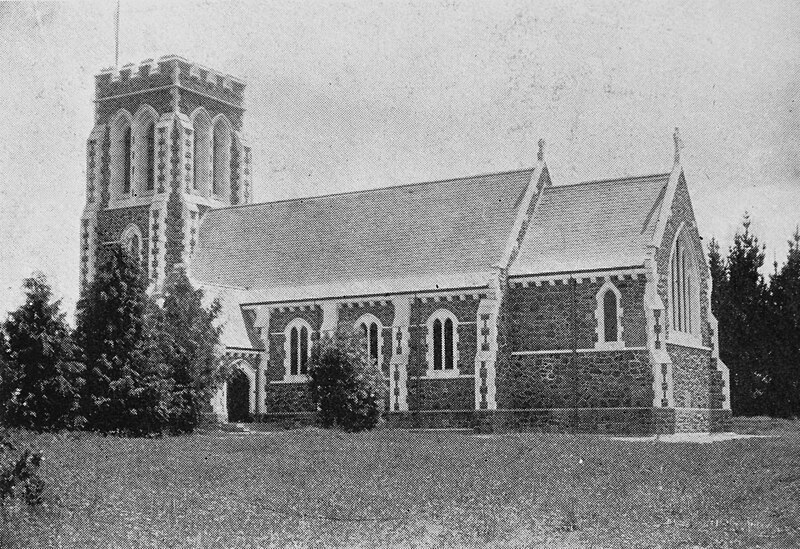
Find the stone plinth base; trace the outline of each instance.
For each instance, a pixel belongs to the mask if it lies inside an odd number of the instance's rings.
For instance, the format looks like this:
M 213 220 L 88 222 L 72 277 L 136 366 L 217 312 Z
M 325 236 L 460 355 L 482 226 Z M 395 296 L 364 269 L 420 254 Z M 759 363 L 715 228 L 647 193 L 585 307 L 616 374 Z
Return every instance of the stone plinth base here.
M 482 410 L 435 410 L 385 413 L 384 418 L 386 428 L 444 429 L 469 428 L 480 433 L 535 432 L 635 435 L 673 434 L 677 432 L 722 432 L 731 430 L 731 410 L 654 408 L 553 408 L 549 409 Z M 256 421 L 276 429 L 286 429 L 306 427 L 315 424 L 316 414 L 312 412 L 262 414 L 256 417 Z

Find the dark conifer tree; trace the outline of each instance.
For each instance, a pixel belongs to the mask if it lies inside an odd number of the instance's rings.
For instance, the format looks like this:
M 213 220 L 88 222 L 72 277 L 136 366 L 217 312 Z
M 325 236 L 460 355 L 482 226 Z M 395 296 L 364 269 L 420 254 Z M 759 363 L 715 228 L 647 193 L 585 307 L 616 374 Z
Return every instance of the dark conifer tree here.
M 721 357 L 730 369 L 732 406 L 735 414 L 752 415 L 766 412 L 772 380 L 768 365 L 770 346 L 767 329 L 766 285 L 759 271 L 764 261 L 764 247 L 759 244 L 758 239 L 750 230 L 750 217 L 746 213 L 743 220 L 743 232 L 737 232 L 727 260 L 728 278 L 721 304 L 719 331 Z
M 774 360 L 770 364 L 772 377 L 775 381 L 772 393 L 773 407 L 772 413 L 783 417 L 800 416 L 800 229 L 796 229 L 792 239 L 788 241 L 789 249 L 786 262 L 771 280 L 770 289 L 773 322 L 771 322 Z
M 713 237 L 709 244 L 709 250 L 708 254 L 710 271 L 712 279 L 712 287 L 711 304 L 712 312 L 718 320 L 720 316 L 720 310 L 726 306 L 721 302 L 724 300 L 727 289 L 728 276 L 727 269 L 725 262 L 720 253 L 720 247 L 718 241 Z
M 65 314 L 60 309 L 60 300 L 52 301 L 52 291 L 44 276 L 40 273 L 24 280 L 23 287 L 26 293 L 25 303 L 12 313 L 2 326 L 8 340 L 0 354 L 5 355 L 0 366 L 0 402 L 5 420 L 9 425 L 40 430 L 70 428 L 81 425 L 78 410 L 82 365 L 76 361 L 77 349 L 72 340 L 65 319 Z
M 145 326 L 145 314 L 148 300 L 140 271 L 139 262 L 132 258 L 118 245 L 108 251 L 106 259 L 98 268 L 93 281 L 78 304 L 76 339 L 82 349 L 86 372 L 86 383 L 82 401 L 89 428 L 105 432 L 117 432 L 134 435 L 146 435 L 160 432 L 166 424 L 168 412 L 169 383 L 162 366 L 151 358 L 151 346 Z

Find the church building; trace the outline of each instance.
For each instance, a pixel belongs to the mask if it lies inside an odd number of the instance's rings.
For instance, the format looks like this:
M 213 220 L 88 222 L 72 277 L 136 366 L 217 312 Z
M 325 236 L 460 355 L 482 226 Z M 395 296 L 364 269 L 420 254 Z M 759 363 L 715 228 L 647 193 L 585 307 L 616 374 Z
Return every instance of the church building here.
M 220 421 L 253 420 L 285 425 L 313 424 L 315 411 L 306 386 L 309 354 L 315 341 L 342 332 L 361 333 L 367 354 L 383 369 L 388 389 L 385 418 L 390 426 L 469 427 L 483 431 L 526 430 L 640 434 L 727 430 L 731 424 L 729 372 L 719 357 L 717 323 L 710 310 L 710 274 L 680 159 L 680 142 L 676 129 L 674 164 L 668 173 L 555 185 L 549 175 L 541 140 L 536 164 L 526 169 L 266 203 L 251 204 L 251 150 L 243 134 L 243 81 L 173 55 L 102 71 L 96 78 L 95 124 L 87 143 L 87 202 L 81 221 L 81 285 L 89 283 L 106 244 L 118 242 L 140 257 L 150 292 L 157 293 L 176 266 L 186 266 L 193 281 L 222 303 L 224 356 L 235 372 L 214 397 L 211 408 Z

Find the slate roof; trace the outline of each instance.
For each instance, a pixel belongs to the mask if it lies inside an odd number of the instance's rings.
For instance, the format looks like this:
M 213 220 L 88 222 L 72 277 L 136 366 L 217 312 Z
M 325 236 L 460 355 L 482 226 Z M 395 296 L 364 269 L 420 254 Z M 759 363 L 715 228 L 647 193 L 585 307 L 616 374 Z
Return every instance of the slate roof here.
M 357 192 L 216 209 L 205 214 L 198 233 L 198 242 L 191 269 L 193 278 L 206 283 L 240 287 L 249 290 L 248 302 L 319 298 L 486 285 L 494 264 L 501 256 L 534 169 L 523 170 L 441 181 L 389 187 Z
M 660 174 L 648 176 L 598 181 L 569 185 L 547 187 L 536 208 L 518 255 L 509 271 L 509 276 L 596 270 L 643 265 L 647 246 L 653 237 L 659 210 L 671 174 Z
M 252 326 L 252 319 L 246 320 L 241 309 L 241 303 L 247 301 L 247 290 L 204 284 L 204 305 L 209 306 L 214 299 L 219 300 L 221 307 L 217 321 L 223 328 L 220 342 L 228 348 L 251 349 L 258 349 L 264 347 L 248 326 Z

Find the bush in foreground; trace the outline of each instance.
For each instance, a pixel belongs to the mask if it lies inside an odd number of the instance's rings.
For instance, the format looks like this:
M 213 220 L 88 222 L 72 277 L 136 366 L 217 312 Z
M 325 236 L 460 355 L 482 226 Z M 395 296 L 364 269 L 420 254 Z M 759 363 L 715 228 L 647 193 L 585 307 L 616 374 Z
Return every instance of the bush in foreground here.
M 325 427 L 339 427 L 348 431 L 359 431 L 371 429 L 378 425 L 384 404 L 385 382 L 378 365 L 370 362 L 363 351 L 357 348 L 351 338 L 325 339 L 315 344 L 312 348 L 309 366 L 309 386 L 313 402 L 317 405 L 319 422 Z
M 42 453 L 28 448 L 21 451 L 7 432 L 0 428 L 0 507 L 12 500 L 22 501 L 30 505 L 35 505 L 41 503 L 41 498 L 44 486 L 44 482 L 38 473 L 42 458 Z

